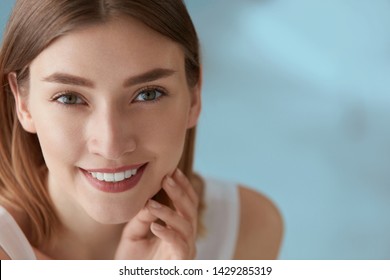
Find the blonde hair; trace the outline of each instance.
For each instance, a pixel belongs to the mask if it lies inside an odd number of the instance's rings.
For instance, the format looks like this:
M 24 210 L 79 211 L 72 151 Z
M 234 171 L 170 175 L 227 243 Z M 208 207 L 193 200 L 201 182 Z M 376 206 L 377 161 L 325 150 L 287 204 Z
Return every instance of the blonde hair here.
M 123 15 L 135 18 L 161 34 L 180 44 L 184 50 L 186 75 L 189 87 L 195 87 L 200 81 L 200 59 L 198 38 L 193 24 L 182 0 L 147 1 L 139 0 L 44 0 L 37 1 L 25 0 L 17 0 L 5 31 L 0 57 L 0 203 L 14 207 L 28 214 L 29 223 L 31 227 L 31 243 L 37 247 L 45 239 L 52 237 L 60 225 L 60 221 L 55 211 L 46 187 L 46 181 L 47 170 L 38 139 L 37 135 L 26 132 L 22 127 L 17 118 L 14 99 L 7 78 L 9 73 L 16 73 L 19 86 L 28 83 L 30 63 L 55 39 L 83 26 L 104 22 L 116 16 Z M 193 177 L 193 163 L 195 136 L 195 127 L 187 131 L 185 144 L 179 167 L 189 178 Z

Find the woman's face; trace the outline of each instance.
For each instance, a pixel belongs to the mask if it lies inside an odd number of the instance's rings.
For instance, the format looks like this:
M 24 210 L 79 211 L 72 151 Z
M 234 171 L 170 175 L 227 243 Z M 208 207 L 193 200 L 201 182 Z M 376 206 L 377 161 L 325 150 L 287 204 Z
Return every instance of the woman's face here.
M 129 220 L 145 205 L 146 201 L 160 190 L 163 177 L 173 172 L 180 160 L 184 144 L 186 130 L 196 124 L 200 108 L 199 88 L 189 89 L 186 79 L 184 64 L 184 54 L 180 46 L 132 18 L 119 18 L 103 24 L 91 26 L 71 32 L 55 41 L 31 63 L 30 76 L 27 98 L 17 97 L 19 119 L 26 130 L 37 134 L 49 172 L 48 187 L 55 204 L 60 210 L 77 214 L 81 208 L 92 218 L 103 223 L 121 223 Z M 127 179 L 133 169 L 138 173 Z

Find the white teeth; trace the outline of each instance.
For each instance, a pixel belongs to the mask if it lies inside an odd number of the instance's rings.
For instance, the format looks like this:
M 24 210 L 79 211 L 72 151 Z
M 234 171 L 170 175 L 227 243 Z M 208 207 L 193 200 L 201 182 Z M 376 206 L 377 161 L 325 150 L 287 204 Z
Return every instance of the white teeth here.
M 96 178 L 101 181 L 105 180 L 104 179 L 104 173 L 101 173 L 97 172 L 96 174 Z
M 121 172 L 119 173 L 115 173 L 114 176 L 116 182 L 121 181 L 125 179 L 125 172 Z
M 129 170 L 125 171 L 125 178 L 129 178 L 133 175 L 132 170 Z
M 129 178 L 137 173 L 137 169 L 132 169 L 134 170 L 127 170 L 123 172 L 113 173 L 106 173 L 94 172 L 90 172 L 90 173 L 94 179 L 95 178 L 101 181 L 112 182 L 119 182 Z
M 104 180 L 107 182 L 111 182 L 115 181 L 115 178 L 114 173 L 104 173 Z

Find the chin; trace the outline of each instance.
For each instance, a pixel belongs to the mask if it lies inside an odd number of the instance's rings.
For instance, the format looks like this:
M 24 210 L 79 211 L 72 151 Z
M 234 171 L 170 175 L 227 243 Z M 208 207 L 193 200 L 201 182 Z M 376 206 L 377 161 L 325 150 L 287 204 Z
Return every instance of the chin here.
M 130 221 L 136 215 L 131 216 L 125 215 L 121 216 L 115 215 L 116 216 L 106 215 L 97 215 L 94 217 L 92 217 L 95 221 L 101 224 L 108 225 L 114 225 L 126 223 Z
M 99 217 L 95 219 L 93 219 L 97 222 L 104 225 L 117 225 L 126 223 L 130 221 L 131 219 L 132 218 L 128 218 L 126 219 L 124 218 L 120 219 L 119 217 L 115 217 L 115 219 L 114 219 L 110 217 Z
M 128 222 L 137 215 L 137 213 L 141 210 L 143 206 L 139 207 L 129 207 L 127 204 L 127 207 L 114 206 L 106 207 L 99 207 L 96 209 L 86 209 L 87 214 L 95 221 L 101 224 L 105 224 L 110 225 L 127 223 Z

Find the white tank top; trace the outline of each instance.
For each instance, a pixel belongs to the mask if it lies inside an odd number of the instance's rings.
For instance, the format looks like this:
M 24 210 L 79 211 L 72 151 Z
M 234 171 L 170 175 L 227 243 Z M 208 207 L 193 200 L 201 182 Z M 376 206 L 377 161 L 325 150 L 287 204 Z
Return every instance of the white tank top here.
M 239 217 L 240 211 L 239 198 L 237 185 L 210 179 L 205 179 L 204 197 L 205 209 L 203 215 L 203 221 L 206 231 L 205 235 L 198 238 L 196 245 L 197 247 L 197 254 L 196 259 L 222 260 L 233 258 L 237 241 L 239 226 Z M 21 229 L 11 215 L 0 204 L 0 246 L 11 259 L 18 260 L 32 260 L 36 259 L 33 249 Z
M 233 259 L 236 246 L 239 228 L 240 216 L 239 190 L 236 184 L 229 183 L 212 179 L 205 179 L 205 187 L 204 194 L 205 210 L 202 216 L 206 232 L 205 236 L 200 236 L 197 241 L 197 255 L 196 259 L 217 260 L 226 260 Z

